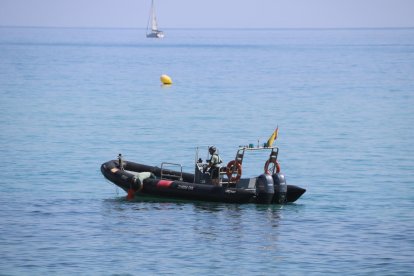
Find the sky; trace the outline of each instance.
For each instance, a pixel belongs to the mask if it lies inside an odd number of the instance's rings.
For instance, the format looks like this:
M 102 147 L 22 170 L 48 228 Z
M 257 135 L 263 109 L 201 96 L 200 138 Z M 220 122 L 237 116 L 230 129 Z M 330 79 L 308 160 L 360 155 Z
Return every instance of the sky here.
M 203 0 L 155 0 L 157 18 L 160 29 L 177 28 L 383 28 L 414 27 L 414 0 Z M 150 0 L 0 0 L 0 26 L 66 27 L 133 28 L 146 28 L 150 9 Z

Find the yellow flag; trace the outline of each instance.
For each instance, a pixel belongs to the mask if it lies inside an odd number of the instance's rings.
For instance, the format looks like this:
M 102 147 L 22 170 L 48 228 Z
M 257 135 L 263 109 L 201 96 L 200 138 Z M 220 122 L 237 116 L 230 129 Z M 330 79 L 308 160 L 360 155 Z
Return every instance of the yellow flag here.
M 277 139 L 278 133 L 278 127 L 277 127 L 270 137 L 267 142 L 267 147 L 271 147 L 276 139 Z

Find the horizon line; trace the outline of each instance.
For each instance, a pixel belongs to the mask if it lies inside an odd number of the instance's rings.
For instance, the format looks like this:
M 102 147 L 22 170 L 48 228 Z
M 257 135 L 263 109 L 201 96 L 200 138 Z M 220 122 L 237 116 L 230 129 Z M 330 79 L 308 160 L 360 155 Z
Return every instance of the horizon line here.
M 414 29 L 414 26 L 397 26 L 391 27 L 387 26 L 379 27 L 365 27 L 361 26 L 359 27 L 176 27 L 160 28 L 163 30 L 342 30 L 375 29 Z M 0 28 L 29 28 L 48 29 L 46 28 L 55 29 L 137 29 L 141 29 L 146 30 L 146 27 L 109 27 L 101 26 L 103 27 L 93 26 L 38 26 L 16 25 L 0 25 Z

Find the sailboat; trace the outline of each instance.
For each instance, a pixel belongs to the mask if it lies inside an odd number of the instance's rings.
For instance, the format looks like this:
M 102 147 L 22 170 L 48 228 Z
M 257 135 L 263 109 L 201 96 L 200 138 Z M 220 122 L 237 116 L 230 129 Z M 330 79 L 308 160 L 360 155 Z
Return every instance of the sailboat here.
M 158 28 L 154 5 L 154 0 L 152 0 L 151 5 L 150 17 L 147 26 L 147 35 L 146 33 L 147 38 L 163 38 L 164 36 L 164 35 L 163 31 L 159 30 Z M 149 26 L 151 23 L 151 30 L 149 30 Z

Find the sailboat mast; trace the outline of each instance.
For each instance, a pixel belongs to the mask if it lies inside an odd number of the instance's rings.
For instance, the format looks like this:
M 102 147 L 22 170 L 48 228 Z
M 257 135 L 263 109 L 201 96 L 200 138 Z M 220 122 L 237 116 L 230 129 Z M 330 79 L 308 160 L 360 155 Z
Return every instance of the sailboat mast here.
M 153 29 L 153 23 L 155 14 L 154 7 L 154 0 L 152 0 L 151 3 L 150 11 L 147 25 L 147 32 L 148 34 L 150 23 L 151 25 L 151 29 Z

